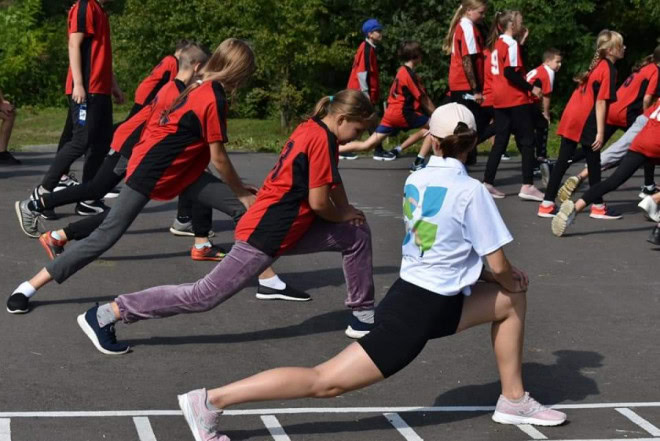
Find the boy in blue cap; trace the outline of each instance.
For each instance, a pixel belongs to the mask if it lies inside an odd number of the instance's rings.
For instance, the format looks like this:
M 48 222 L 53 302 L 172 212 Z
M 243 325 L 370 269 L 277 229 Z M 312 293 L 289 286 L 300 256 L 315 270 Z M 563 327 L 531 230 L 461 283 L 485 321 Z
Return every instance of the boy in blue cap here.
M 362 91 L 370 100 L 374 107 L 378 102 L 380 98 L 379 77 L 379 71 L 376 53 L 377 45 L 382 39 L 382 34 L 383 26 L 376 18 L 370 18 L 363 23 L 362 27 L 362 31 L 365 36 L 365 40 L 360 44 L 354 58 L 354 61 L 346 88 Z M 396 155 L 383 149 L 380 144 L 375 149 L 373 158 L 376 160 L 387 161 L 396 159 Z M 357 159 L 356 153 L 345 153 L 341 155 L 342 159 Z

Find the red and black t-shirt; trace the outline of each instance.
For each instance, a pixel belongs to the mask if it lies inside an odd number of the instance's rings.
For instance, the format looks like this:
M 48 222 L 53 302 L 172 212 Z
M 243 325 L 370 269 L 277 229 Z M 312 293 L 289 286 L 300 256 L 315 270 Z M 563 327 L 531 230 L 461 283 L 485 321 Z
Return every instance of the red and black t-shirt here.
M 563 137 L 585 145 L 591 145 L 594 141 L 597 133 L 596 110 L 596 101 L 603 100 L 610 102 L 616 101 L 616 67 L 607 59 L 602 59 L 591 72 L 586 82 L 577 86 L 565 108 L 558 127 L 557 134 Z
M 643 100 L 645 95 L 660 96 L 660 66 L 654 63 L 645 66 L 637 72 L 632 73 L 619 88 L 616 93 L 617 101 L 610 106 L 608 113 L 607 124 L 624 128 L 628 128 L 633 124 L 635 119 L 643 112 Z
M 168 55 L 160 61 L 160 62 L 144 80 L 140 84 L 136 89 L 134 103 L 144 106 L 149 104 L 154 98 L 161 88 L 170 81 L 175 78 L 178 73 L 178 59 L 172 55 Z
M 150 105 L 143 108 L 133 116 L 118 126 L 114 133 L 111 144 L 111 148 L 126 158 L 131 158 L 133 148 L 140 139 L 145 124 L 153 113 L 160 115 L 163 111 L 167 110 L 186 87 L 184 83 L 177 79 L 175 79 L 162 87 L 160 91 L 152 101 Z
M 152 112 L 146 124 L 139 142 L 134 148 L 128 165 L 126 182 L 131 188 L 152 199 L 161 200 L 168 200 L 173 198 L 198 179 L 210 162 L 210 153 L 209 144 L 216 142 L 227 143 L 226 133 L 227 103 L 225 93 L 221 84 L 215 81 L 206 81 L 190 92 L 181 104 L 164 119 L 161 112 Z
M 478 84 L 478 88 L 481 89 L 484 79 L 484 60 L 483 51 L 484 43 L 482 35 L 476 25 L 466 17 L 463 16 L 456 27 L 453 38 L 449 72 L 449 88 L 451 92 L 472 91 L 470 84 L 464 70 L 463 61 L 463 56 L 473 56 L 476 80 Z
M 484 100 L 481 106 L 484 107 L 492 107 L 494 102 L 492 84 L 493 80 L 492 67 L 492 53 L 489 48 L 485 48 L 483 52 L 484 58 L 484 81 L 483 94 Z
M 359 47 L 354 58 L 354 62 L 352 68 L 349 78 L 347 88 L 362 91 L 364 91 L 364 86 L 366 86 L 368 95 L 372 104 L 376 104 L 380 100 L 379 77 L 379 71 L 376 53 L 376 48 L 371 45 L 368 41 L 364 41 Z
M 426 91 L 423 86 L 419 78 L 412 69 L 404 65 L 399 68 L 389 93 L 386 110 L 380 124 L 384 126 L 396 128 L 405 128 L 413 126 L 412 122 L 416 120 L 421 113 L 422 108 L 421 101 L 422 97 L 426 95 Z
M 536 87 L 540 88 L 544 96 L 548 96 L 552 94 L 554 84 L 555 72 L 545 64 L 543 64 L 527 73 L 526 78 L 527 82 Z M 531 97 L 534 102 L 539 102 L 540 99 L 532 95 Z
M 96 0 L 78 0 L 69 11 L 68 20 L 68 34 L 77 33 L 85 34 L 80 48 L 81 54 L 81 65 L 84 87 L 87 94 L 97 94 L 110 95 L 112 90 L 112 56 L 110 36 L 110 25 L 107 15 L 100 5 Z M 73 91 L 73 79 L 70 65 L 66 82 L 66 94 L 71 95 Z
M 656 165 L 660 164 L 660 98 L 654 106 L 650 107 L 644 115 L 648 114 L 649 120 L 640 133 L 636 136 L 631 145 L 630 150 L 640 153 L 653 160 Z
M 505 77 L 505 69 L 512 68 L 518 73 L 524 77 L 525 71 L 520 46 L 516 40 L 507 34 L 501 34 L 495 44 L 491 56 L 491 71 L 493 78 L 492 82 L 493 94 L 493 106 L 496 108 L 508 108 L 533 103 L 527 91 L 518 87 Z
M 277 256 L 294 246 L 297 242 L 309 229 L 316 217 L 308 202 L 309 190 L 327 185 L 333 187 L 342 183 L 338 170 L 338 147 L 336 138 L 321 120 L 314 118 L 299 125 L 284 146 L 277 163 L 267 176 L 257 196 L 256 201 L 241 218 L 235 230 L 235 239 L 246 242 L 270 256 Z

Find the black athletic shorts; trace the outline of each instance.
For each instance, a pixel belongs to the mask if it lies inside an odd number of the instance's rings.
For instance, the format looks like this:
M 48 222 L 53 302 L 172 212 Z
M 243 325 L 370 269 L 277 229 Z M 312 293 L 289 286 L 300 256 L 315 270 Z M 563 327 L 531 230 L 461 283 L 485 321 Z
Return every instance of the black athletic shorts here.
M 464 295 L 443 296 L 432 292 L 398 278 L 375 310 L 375 326 L 369 333 L 358 341 L 386 379 L 402 369 L 415 359 L 429 340 L 455 334 L 461 318 Z

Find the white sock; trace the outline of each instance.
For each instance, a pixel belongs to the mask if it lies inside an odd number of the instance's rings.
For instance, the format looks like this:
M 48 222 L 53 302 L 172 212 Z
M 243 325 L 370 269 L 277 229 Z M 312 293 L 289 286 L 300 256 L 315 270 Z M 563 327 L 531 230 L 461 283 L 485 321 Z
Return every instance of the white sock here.
M 541 204 L 544 207 L 549 207 L 554 205 L 554 202 L 545 200 L 543 200 Z
M 210 241 L 206 241 L 206 242 L 200 244 L 196 244 L 194 245 L 196 249 L 200 250 L 203 248 L 208 247 L 208 248 L 212 247 L 212 245 Z
M 52 231 L 50 234 L 53 239 L 58 240 L 62 240 L 62 238 L 56 231 Z
M 420 154 L 419 155 L 418 153 L 417 158 L 424 160 L 425 160 L 425 156 Z
M 358 310 L 360 311 L 355 310 L 352 312 L 355 317 L 360 321 L 364 323 L 374 324 L 374 309 L 368 309 L 366 310 Z
M 394 150 L 400 153 L 402 150 L 402 149 L 401 145 L 399 145 L 395 147 Z
M 273 289 L 282 290 L 286 288 L 286 283 L 281 280 L 277 275 L 273 276 L 273 277 L 265 279 L 259 279 L 259 284 L 262 286 Z
M 28 298 L 29 298 L 35 295 L 37 291 L 28 281 L 21 283 L 14 291 L 12 294 L 20 293 L 23 294 Z
M 654 184 L 648 185 L 649 186 L 645 185 L 644 184 L 644 188 L 648 190 L 653 190 L 656 186 L 655 182 Z

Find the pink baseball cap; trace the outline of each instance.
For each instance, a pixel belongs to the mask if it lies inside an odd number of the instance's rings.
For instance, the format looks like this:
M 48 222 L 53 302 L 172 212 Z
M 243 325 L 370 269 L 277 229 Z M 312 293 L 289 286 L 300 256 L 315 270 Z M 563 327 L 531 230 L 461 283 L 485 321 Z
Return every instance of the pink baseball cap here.
M 476 131 L 476 122 L 473 114 L 466 106 L 456 103 L 450 103 L 439 107 L 434 111 L 430 119 L 428 133 L 438 138 L 444 138 L 453 134 L 459 122 L 466 124 L 471 129 Z

